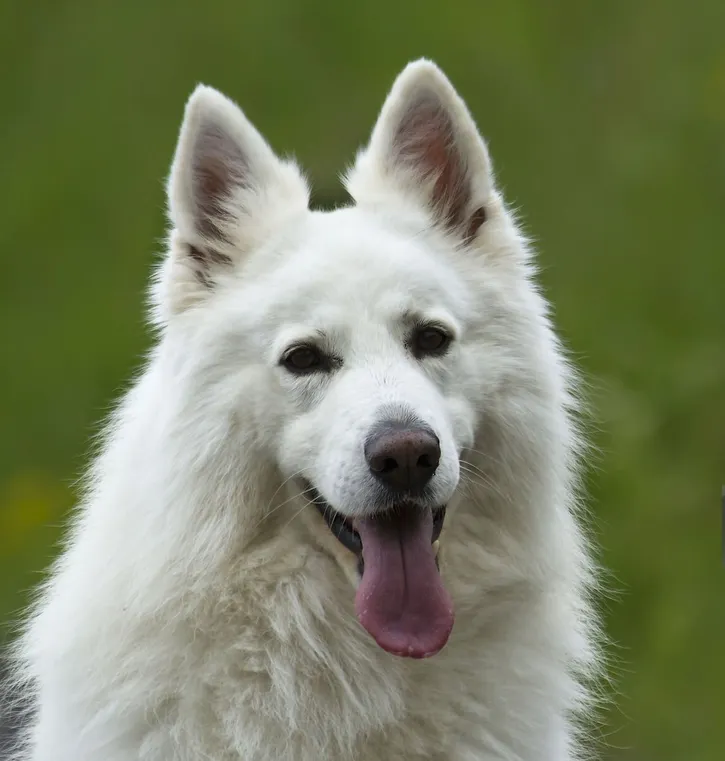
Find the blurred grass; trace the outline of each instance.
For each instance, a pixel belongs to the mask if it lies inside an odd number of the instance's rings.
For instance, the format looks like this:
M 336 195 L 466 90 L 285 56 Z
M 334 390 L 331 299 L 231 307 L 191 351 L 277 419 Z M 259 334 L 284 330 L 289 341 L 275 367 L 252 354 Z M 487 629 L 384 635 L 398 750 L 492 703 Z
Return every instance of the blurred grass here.
M 718 285 L 724 283 L 725 125 L 725 5 L 722 0 L 611 2 L 513 0 L 498 3 L 382 2 L 189 2 L 0 0 L 0 146 L 0 345 L 3 349 L 0 385 L 0 620 L 4 637 L 51 558 L 97 423 L 126 383 L 148 343 L 142 313 L 146 278 L 164 232 L 163 187 L 185 99 L 198 80 L 212 84 L 237 99 L 279 152 L 294 152 L 310 172 L 321 199 L 338 198 L 337 174 L 366 137 L 394 75 L 410 59 L 424 54 L 439 61 L 464 96 L 489 140 L 502 186 L 539 244 L 544 282 L 562 332 L 590 380 L 601 456 L 590 476 L 595 529 L 616 594 L 605 603 L 619 704 L 606 715 L 604 756 L 612 759 L 712 761 L 723 757 L 725 689 L 725 602 L 720 540 L 719 488 L 725 477 L 725 320 Z

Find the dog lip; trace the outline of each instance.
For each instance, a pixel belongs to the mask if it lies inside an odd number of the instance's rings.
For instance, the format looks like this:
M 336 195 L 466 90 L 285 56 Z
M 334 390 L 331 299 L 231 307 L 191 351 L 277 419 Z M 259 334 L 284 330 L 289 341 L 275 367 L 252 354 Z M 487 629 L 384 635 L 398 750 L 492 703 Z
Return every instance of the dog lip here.
M 446 504 L 432 511 L 433 517 L 433 530 L 431 543 L 435 543 L 440 537 L 446 514 Z
M 316 508 L 327 524 L 331 532 L 345 548 L 358 556 L 360 565 L 362 563 L 362 542 L 359 535 L 352 525 L 352 520 L 334 510 L 313 485 L 305 479 L 301 479 L 303 494 Z
M 321 495 L 317 489 L 308 482 L 305 483 L 304 493 L 324 519 L 333 535 L 349 550 L 359 557 L 362 564 L 362 541 L 359 534 L 353 527 L 352 519 L 336 511 Z M 432 510 L 433 528 L 431 544 L 435 543 L 440 537 L 446 513 L 446 504 Z
M 358 532 L 354 529 L 350 520 L 336 511 L 323 501 L 313 500 L 316 507 L 325 520 L 330 530 L 340 543 L 352 552 L 359 556 L 362 554 L 362 542 Z

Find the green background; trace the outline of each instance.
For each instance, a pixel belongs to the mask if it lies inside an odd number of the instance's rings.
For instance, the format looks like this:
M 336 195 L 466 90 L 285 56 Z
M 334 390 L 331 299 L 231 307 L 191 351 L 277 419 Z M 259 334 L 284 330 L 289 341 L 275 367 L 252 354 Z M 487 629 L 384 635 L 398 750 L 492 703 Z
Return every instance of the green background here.
M 164 235 L 164 184 L 185 99 L 199 80 L 214 85 L 237 99 L 279 152 L 293 152 L 308 169 L 323 203 L 340 199 L 337 175 L 367 136 L 392 79 L 408 60 L 423 54 L 438 61 L 466 99 L 489 142 L 501 183 L 539 247 L 543 281 L 565 339 L 587 375 L 596 421 L 593 432 L 599 455 L 589 474 L 594 528 L 613 590 L 602 603 L 611 645 L 612 704 L 598 729 L 603 758 L 643 761 L 711 761 L 725 757 L 725 588 L 721 546 L 720 488 L 725 478 L 725 251 L 725 3 L 721 0 L 500 1 L 221 1 L 1 0 L 0 5 L 0 578 L 0 638 L 12 637 L 12 622 L 52 556 L 97 424 L 138 366 L 150 339 L 143 322 L 145 282 Z

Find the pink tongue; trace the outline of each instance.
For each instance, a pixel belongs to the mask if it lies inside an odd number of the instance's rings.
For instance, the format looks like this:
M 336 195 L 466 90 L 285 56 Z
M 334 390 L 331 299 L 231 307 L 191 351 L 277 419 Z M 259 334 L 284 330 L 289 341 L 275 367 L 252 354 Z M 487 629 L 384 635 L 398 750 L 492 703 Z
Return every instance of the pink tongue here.
M 355 608 L 359 621 L 383 649 L 395 655 L 422 658 L 436 654 L 444 647 L 452 630 L 454 617 L 452 601 L 444 587 L 436 565 L 432 543 L 432 512 L 411 506 L 403 508 L 392 515 L 364 519 L 354 522 L 362 541 L 364 565 L 363 576 L 356 595 Z

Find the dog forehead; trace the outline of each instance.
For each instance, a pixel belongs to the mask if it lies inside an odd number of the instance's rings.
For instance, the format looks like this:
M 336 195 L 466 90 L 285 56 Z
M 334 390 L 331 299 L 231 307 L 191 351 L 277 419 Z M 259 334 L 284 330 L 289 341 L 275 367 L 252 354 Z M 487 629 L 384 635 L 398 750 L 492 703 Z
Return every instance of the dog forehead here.
M 426 309 L 439 306 L 458 313 L 465 305 L 467 290 L 450 257 L 434 248 L 426 236 L 426 230 L 404 225 L 399 227 L 353 207 L 332 212 L 311 214 L 303 232 L 273 275 L 278 285 L 274 290 L 298 304 L 339 306 L 343 309 L 350 309 L 355 305 L 377 310 L 383 313 L 416 307 Z

